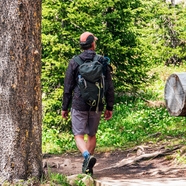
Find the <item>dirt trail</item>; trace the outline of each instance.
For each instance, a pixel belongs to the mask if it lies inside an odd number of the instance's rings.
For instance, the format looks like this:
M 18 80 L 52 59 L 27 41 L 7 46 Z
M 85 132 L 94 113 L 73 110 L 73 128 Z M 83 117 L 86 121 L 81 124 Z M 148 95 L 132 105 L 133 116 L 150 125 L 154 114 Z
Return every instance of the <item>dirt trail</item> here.
M 175 151 L 182 148 L 178 146 L 174 148 L 168 150 L 163 147 L 159 148 L 160 147 L 151 147 L 145 146 L 147 147 L 138 147 L 125 151 L 119 151 L 100 153 L 95 153 L 95 157 L 97 158 L 97 162 L 94 168 L 94 173 L 93 178 L 98 179 L 107 178 L 116 180 L 127 179 L 165 178 L 181 178 L 186 177 L 186 165 L 178 165 L 175 160 L 174 155 Z M 52 155 L 44 155 L 44 166 L 46 171 L 50 169 L 51 172 L 60 173 L 64 175 L 80 174 L 82 166 L 83 159 L 80 153 L 72 153 L 74 154 Z

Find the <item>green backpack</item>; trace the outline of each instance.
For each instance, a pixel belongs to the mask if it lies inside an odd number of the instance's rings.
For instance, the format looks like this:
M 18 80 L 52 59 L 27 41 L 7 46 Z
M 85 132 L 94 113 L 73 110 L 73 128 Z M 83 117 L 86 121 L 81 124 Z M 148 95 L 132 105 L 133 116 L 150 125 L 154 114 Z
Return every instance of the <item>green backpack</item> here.
M 78 56 L 74 57 L 74 59 L 78 64 L 79 65 L 78 69 L 79 73 L 78 78 L 78 85 L 81 93 L 81 97 L 83 98 L 86 103 L 92 107 L 96 106 L 96 113 L 99 109 L 99 104 L 101 101 L 104 105 L 105 101 L 105 96 L 104 98 L 105 89 L 105 78 L 103 74 L 103 64 L 98 61 L 98 59 L 101 57 L 98 55 L 96 55 L 93 59 L 92 61 L 82 61 L 82 59 Z

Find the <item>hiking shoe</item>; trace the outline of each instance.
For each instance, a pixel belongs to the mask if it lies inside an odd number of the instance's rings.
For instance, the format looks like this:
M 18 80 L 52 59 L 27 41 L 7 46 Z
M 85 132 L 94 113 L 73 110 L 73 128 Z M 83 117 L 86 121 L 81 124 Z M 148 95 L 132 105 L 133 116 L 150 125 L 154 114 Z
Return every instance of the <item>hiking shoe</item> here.
M 84 160 L 82 168 L 82 173 L 89 174 L 93 175 L 93 168 L 96 162 L 96 158 L 92 156 L 88 157 L 90 158 Z

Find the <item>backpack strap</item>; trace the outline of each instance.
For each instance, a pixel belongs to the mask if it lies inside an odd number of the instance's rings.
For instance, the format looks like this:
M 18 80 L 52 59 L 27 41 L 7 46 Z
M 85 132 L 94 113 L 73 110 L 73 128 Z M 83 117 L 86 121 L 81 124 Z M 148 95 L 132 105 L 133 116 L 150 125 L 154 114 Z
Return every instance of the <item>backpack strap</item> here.
M 76 63 L 78 63 L 78 65 L 82 65 L 84 63 L 82 59 L 78 56 L 76 56 L 73 58 Z
M 74 60 L 75 61 L 79 64 L 77 65 L 81 65 L 85 62 L 78 56 L 76 56 L 73 58 Z M 98 55 L 96 54 L 93 59 L 92 61 L 99 61 L 99 60 L 101 56 L 102 55 Z
M 99 60 L 101 57 L 101 55 L 96 54 L 93 59 L 92 61 L 99 61 Z

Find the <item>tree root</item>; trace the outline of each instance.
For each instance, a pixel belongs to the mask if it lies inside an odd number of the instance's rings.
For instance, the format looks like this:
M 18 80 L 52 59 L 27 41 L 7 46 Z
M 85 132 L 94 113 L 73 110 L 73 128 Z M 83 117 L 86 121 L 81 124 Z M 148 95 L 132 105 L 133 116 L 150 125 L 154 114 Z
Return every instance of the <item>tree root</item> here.
M 117 168 L 125 166 L 131 165 L 137 162 L 144 160 L 146 160 L 159 157 L 159 156 L 163 156 L 172 154 L 172 152 L 177 150 L 181 148 L 182 147 L 181 145 L 177 145 L 177 146 L 167 149 L 163 150 L 161 150 L 151 153 L 147 154 L 143 151 L 144 152 L 139 155 L 139 156 L 137 155 L 122 159 L 122 160 L 115 164 L 109 167 L 99 170 L 100 171 L 113 168 Z M 142 150 L 142 148 L 137 148 L 140 149 Z

